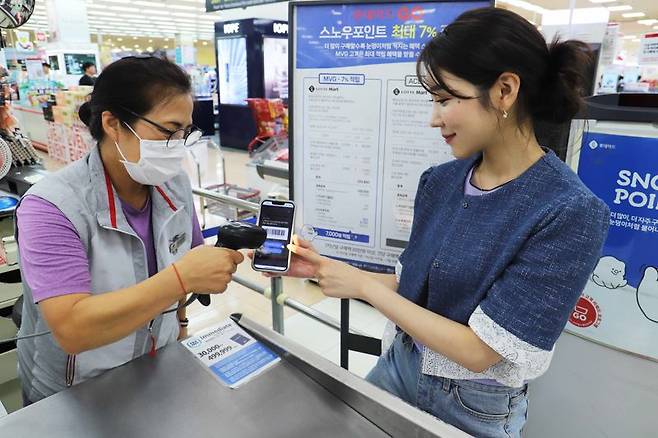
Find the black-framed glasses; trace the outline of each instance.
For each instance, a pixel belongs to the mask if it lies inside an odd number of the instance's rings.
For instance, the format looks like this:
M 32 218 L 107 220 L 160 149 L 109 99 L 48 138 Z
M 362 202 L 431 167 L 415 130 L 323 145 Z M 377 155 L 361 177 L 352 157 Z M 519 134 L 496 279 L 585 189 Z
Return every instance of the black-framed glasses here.
M 130 110 L 124 107 L 120 107 L 125 111 L 137 118 L 150 124 L 156 128 L 164 134 L 168 136 L 167 139 L 166 147 L 169 147 L 172 140 L 183 140 L 183 144 L 186 148 L 192 146 L 200 140 L 203 134 L 202 130 L 196 126 L 192 125 L 172 131 L 153 121 Z

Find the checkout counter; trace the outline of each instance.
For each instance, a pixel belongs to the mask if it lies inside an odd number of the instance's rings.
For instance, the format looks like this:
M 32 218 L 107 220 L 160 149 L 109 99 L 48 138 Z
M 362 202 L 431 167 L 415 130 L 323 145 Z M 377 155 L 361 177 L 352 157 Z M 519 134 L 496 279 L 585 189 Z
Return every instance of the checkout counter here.
M 233 315 L 234 321 L 251 335 L 280 356 L 280 362 L 237 389 L 226 387 L 183 345 L 176 343 L 160 349 L 155 357 L 145 356 L 52 396 L 0 419 L 0 430 L 3 436 L 28 438 L 129 437 L 193 437 L 232 436 L 244 438 L 279 437 L 291 438 L 300 437 L 328 438 L 343 437 L 464 437 L 468 435 L 413 407 L 275 332 L 239 315 Z

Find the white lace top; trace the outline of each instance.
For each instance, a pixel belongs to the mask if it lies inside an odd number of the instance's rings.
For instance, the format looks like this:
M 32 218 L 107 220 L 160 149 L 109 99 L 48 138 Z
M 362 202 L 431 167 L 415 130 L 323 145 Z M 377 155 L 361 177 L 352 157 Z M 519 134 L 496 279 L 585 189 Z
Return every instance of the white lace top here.
M 513 387 L 522 387 L 525 382 L 538 377 L 546 371 L 550 363 L 554 350 L 548 351 L 535 347 L 520 339 L 503 328 L 485 314 L 482 309 L 478 306 L 469 319 L 468 324 L 478 337 L 503 357 L 501 361 L 481 373 L 476 373 L 471 371 L 441 354 L 423 346 L 422 357 L 422 373 L 454 379 L 492 379 L 503 385 Z M 398 262 L 396 269 L 396 276 L 399 282 L 402 265 Z M 384 346 L 389 342 L 384 341 Z

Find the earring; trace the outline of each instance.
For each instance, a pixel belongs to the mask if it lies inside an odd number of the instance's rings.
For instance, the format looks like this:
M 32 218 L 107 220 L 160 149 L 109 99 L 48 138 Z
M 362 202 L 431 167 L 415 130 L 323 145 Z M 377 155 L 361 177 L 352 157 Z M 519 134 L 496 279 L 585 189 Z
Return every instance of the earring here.
M 502 115 L 504 119 L 507 119 L 508 117 L 508 112 L 505 110 L 503 110 Z

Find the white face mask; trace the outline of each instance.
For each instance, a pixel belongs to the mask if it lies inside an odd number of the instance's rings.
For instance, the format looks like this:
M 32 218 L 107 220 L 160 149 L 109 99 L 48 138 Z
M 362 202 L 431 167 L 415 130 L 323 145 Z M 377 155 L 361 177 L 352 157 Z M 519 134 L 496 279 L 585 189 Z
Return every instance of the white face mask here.
M 140 160 L 136 163 L 128 161 L 122 152 L 117 142 L 115 144 L 123 160 L 121 160 L 125 167 L 130 177 L 136 182 L 146 185 L 158 186 L 171 179 L 182 171 L 182 163 L 185 156 L 184 140 L 170 140 L 167 146 L 167 140 L 149 140 L 141 139 L 127 123 L 126 125 L 140 141 Z

